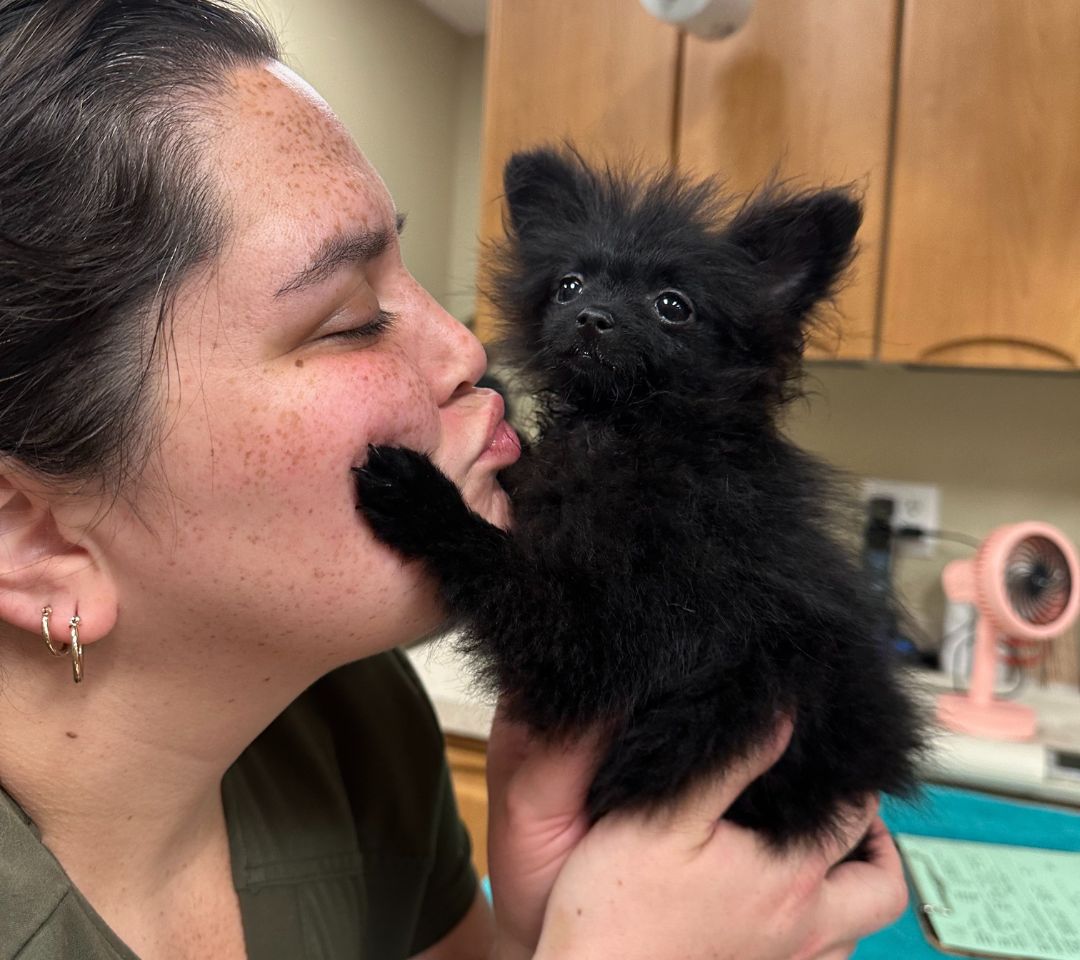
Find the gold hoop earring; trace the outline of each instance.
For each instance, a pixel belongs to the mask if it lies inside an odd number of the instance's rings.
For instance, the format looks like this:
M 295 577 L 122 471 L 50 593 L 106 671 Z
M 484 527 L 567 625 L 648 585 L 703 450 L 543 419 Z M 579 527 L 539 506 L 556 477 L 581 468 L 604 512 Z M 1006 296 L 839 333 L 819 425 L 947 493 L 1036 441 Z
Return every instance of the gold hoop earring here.
M 60 657 L 66 656 L 70 650 L 74 683 L 80 683 L 83 679 L 83 649 L 80 641 L 78 629 L 82 619 L 76 614 L 69 619 L 70 644 L 55 644 L 51 637 L 49 621 L 52 613 L 52 607 L 47 605 L 41 610 L 41 627 L 42 637 L 49 651 L 53 656 Z
M 79 638 L 78 627 L 82 619 L 77 615 L 73 615 L 69 621 L 70 637 L 70 645 L 72 657 L 72 662 L 73 678 L 75 683 L 82 683 L 83 675 L 83 650 Z
M 65 656 L 68 652 L 68 645 L 61 643 L 58 645 L 52 641 L 50 632 L 49 621 L 52 611 L 51 606 L 46 605 L 41 612 L 41 629 L 42 637 L 50 652 L 53 656 L 60 657 Z

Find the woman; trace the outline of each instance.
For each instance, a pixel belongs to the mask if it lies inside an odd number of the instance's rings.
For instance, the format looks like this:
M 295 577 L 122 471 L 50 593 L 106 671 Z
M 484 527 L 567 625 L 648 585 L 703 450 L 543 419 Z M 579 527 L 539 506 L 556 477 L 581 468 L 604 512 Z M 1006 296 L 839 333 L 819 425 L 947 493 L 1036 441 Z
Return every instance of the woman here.
M 320 97 L 278 61 L 275 43 L 256 22 L 212 0 L 0 0 L 0 660 L 4 695 L 0 700 L 0 957 L 486 957 L 837 957 L 903 908 L 904 888 L 894 849 L 869 804 L 830 848 L 777 855 L 717 816 L 783 749 L 786 738 L 660 818 L 610 817 L 587 832 L 580 810 L 593 756 L 588 743 L 542 746 L 500 721 L 491 746 L 493 923 L 468 866 L 468 843 L 456 816 L 431 712 L 396 648 L 437 628 L 441 617 L 432 583 L 377 544 L 358 517 L 350 475 L 371 442 L 426 449 L 482 515 L 505 525 L 509 506 L 494 477 L 514 451 L 492 441 L 502 414 L 497 396 L 474 386 L 486 366 L 482 347 L 417 285 L 399 259 L 400 219 L 382 182 Z M 834 866 L 871 826 L 873 861 Z

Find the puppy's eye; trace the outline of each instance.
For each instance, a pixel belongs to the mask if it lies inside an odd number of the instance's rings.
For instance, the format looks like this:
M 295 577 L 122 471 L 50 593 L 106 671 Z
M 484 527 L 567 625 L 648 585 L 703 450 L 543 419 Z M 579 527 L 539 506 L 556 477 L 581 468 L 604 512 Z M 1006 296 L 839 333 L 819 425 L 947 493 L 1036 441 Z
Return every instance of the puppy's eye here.
M 670 324 L 684 324 L 693 318 L 693 308 L 687 299 L 676 291 L 668 290 L 660 294 L 654 302 L 654 308 L 659 318 L 663 321 Z
M 560 280 L 555 292 L 554 298 L 557 303 L 564 304 L 569 302 L 576 298 L 581 292 L 583 288 L 583 281 L 578 275 L 569 275 L 564 277 Z

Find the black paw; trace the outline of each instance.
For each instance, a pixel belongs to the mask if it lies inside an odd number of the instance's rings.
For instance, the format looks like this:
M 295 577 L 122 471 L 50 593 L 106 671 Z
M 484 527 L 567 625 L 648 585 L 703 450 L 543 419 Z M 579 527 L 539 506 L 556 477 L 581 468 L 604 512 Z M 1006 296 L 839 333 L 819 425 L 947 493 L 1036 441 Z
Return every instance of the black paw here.
M 410 558 L 427 556 L 448 534 L 451 525 L 468 521 L 469 513 L 456 486 L 425 455 L 408 449 L 388 446 L 369 446 L 368 462 L 353 470 L 359 499 L 358 508 L 380 540 Z

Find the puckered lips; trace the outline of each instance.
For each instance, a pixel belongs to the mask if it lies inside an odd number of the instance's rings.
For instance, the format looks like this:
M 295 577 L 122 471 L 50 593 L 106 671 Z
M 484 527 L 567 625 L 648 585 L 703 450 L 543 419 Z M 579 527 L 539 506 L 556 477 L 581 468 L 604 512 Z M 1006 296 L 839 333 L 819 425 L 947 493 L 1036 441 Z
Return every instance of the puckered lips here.
M 521 442 L 517 434 L 504 418 L 505 406 L 503 399 L 497 392 L 491 391 L 493 399 L 490 425 L 486 436 L 484 448 L 479 459 L 488 462 L 494 462 L 501 467 L 508 466 L 517 460 L 521 453 Z

